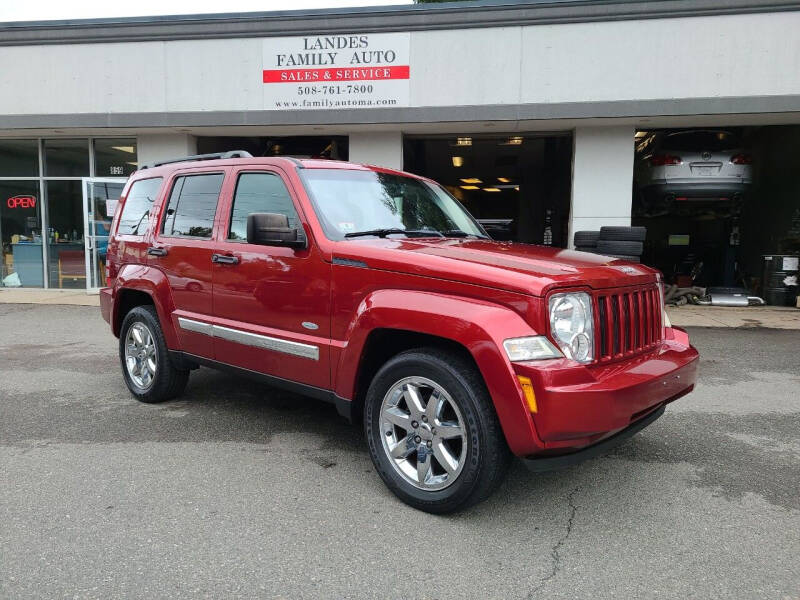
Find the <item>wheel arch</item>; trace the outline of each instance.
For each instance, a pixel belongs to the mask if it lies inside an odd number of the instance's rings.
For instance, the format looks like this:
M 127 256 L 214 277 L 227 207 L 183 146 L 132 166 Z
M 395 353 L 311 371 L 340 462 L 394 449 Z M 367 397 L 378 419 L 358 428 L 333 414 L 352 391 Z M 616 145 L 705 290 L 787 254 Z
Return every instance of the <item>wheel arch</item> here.
M 476 366 L 488 390 L 509 446 L 514 453 L 541 444 L 513 368 L 502 348 L 503 339 L 536 334 L 528 323 L 517 313 L 506 307 L 486 301 L 423 291 L 399 290 L 380 290 L 367 296 L 356 311 L 345 337 L 347 341 L 334 365 L 334 387 L 342 412 L 356 419 L 362 415 L 364 398 L 372 376 L 388 358 L 408 349 L 427 346 L 444 347 L 464 355 Z
M 155 308 L 168 348 L 173 349 L 178 348 L 177 335 L 170 316 L 174 308 L 171 292 L 167 279 L 160 270 L 138 265 L 128 265 L 121 269 L 115 283 L 113 295 L 114 299 L 112 313 L 112 330 L 115 336 L 119 336 L 122 323 L 127 313 L 136 306 L 151 305 Z

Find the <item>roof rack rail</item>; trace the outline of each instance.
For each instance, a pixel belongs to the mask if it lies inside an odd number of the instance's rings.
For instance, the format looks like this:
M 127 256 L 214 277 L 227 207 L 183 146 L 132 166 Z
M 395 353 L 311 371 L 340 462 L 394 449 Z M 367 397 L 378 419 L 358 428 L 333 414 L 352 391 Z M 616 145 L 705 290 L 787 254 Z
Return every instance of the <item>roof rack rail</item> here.
M 168 164 L 184 162 L 212 160 L 219 159 L 242 158 L 252 158 L 251 154 L 244 150 L 234 150 L 225 152 L 194 155 L 173 159 L 152 162 L 141 166 L 140 169 L 152 168 Z

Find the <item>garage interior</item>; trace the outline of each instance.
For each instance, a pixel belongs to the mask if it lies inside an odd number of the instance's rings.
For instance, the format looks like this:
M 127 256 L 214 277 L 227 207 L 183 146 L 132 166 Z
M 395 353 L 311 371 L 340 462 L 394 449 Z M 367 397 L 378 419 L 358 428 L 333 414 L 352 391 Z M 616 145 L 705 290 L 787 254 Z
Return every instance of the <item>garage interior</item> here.
M 795 255 L 800 253 L 800 180 L 797 176 L 797 158 L 800 154 L 800 126 L 764 126 L 760 127 L 716 127 L 712 129 L 734 133 L 739 141 L 738 148 L 752 163 L 752 183 L 740 198 L 677 198 L 660 205 L 649 203 L 634 180 L 632 224 L 647 227 L 647 233 L 642 262 L 663 271 L 667 282 L 682 286 L 695 285 L 703 287 L 740 287 L 755 295 L 763 297 L 766 291 L 764 281 L 765 255 Z M 635 143 L 647 137 L 650 131 L 638 131 Z M 646 151 L 636 153 L 636 162 L 646 160 Z M 678 130 L 661 130 L 666 133 Z
M 567 248 L 571 182 L 572 138 L 569 133 L 514 133 L 505 135 L 473 135 L 405 136 L 403 144 L 404 170 L 436 180 L 457 197 L 495 240 L 509 240 Z
M 197 148 L 198 154 L 216 153 L 234 150 L 246 150 L 253 156 L 261 157 L 272 156 L 285 156 L 297 158 L 319 158 L 335 160 L 348 160 L 349 151 L 348 136 L 283 136 L 263 137 L 208 136 L 197 138 Z

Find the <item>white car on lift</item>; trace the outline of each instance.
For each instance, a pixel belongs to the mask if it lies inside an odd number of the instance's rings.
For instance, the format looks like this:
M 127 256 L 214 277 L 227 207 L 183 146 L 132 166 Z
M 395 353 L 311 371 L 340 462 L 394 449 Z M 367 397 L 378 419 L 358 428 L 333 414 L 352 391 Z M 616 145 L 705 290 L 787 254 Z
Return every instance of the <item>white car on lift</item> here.
M 645 203 L 649 204 L 679 200 L 740 200 L 752 182 L 752 157 L 741 149 L 739 136 L 732 131 L 712 129 L 691 129 L 653 132 L 644 136 L 637 144 L 634 182 Z

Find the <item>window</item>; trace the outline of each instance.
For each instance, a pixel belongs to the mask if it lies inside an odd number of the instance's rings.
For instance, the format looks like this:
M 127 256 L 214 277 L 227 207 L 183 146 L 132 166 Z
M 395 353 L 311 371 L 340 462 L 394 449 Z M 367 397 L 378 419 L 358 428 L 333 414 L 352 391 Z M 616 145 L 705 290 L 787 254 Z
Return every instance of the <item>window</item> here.
M 123 235 L 144 235 L 147 229 L 153 204 L 163 180 L 162 178 L 152 178 L 137 181 L 131 186 L 120 217 L 117 233 Z
M 99 177 L 118 176 L 130 176 L 137 168 L 137 146 L 135 138 L 105 138 L 94 140 L 95 175 Z
M 0 176 L 5 177 L 39 177 L 39 158 L 38 141 L 34 139 L 26 140 L 0 140 Z
M 213 229 L 213 225 L 218 199 L 225 174 L 208 174 L 176 177 L 169 200 L 162 228 L 162 233 L 167 236 L 184 236 L 210 239 Z
M 52 139 L 44 141 L 44 174 L 48 177 L 84 177 L 90 175 L 89 152 L 89 139 Z
M 276 213 L 288 216 L 289 228 L 300 228 L 298 216 L 288 190 L 282 180 L 278 175 L 270 173 L 244 173 L 238 178 L 231 217 L 229 239 L 236 240 L 246 240 L 247 216 L 252 213 Z

